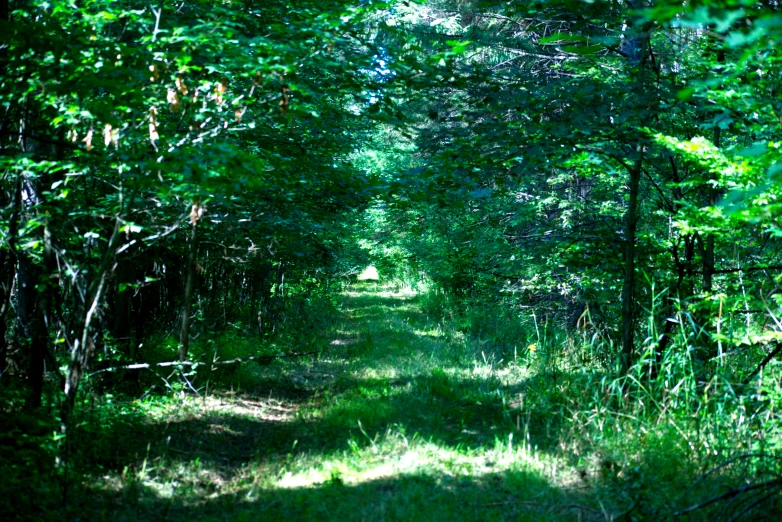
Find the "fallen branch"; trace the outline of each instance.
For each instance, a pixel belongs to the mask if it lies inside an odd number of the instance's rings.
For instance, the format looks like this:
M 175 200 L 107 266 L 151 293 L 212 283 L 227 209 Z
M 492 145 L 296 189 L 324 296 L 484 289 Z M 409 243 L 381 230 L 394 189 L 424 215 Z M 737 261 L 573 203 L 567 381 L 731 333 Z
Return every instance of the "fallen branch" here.
M 774 265 L 772 266 L 763 266 L 744 268 L 740 268 L 722 269 L 713 271 L 714 274 L 724 274 L 742 272 L 749 273 L 747 272 L 752 272 L 768 270 L 782 270 L 782 265 Z
M 680 511 L 674 513 L 674 517 L 678 517 L 700 509 L 717 502 L 735 497 L 744 493 L 760 489 L 775 488 L 782 486 L 782 479 L 776 479 L 758 483 L 752 484 L 730 490 L 727 492 L 711 498 L 699 504 L 694 505 Z
M 504 501 L 499 501 L 483 504 L 484 507 L 492 507 L 508 505 L 524 505 L 535 506 L 551 510 L 553 509 L 564 510 L 572 509 L 591 512 L 600 514 L 604 514 L 604 512 L 598 509 L 577 504 L 562 504 L 558 505 L 536 501 L 526 500 L 508 500 Z
M 769 458 L 771 459 L 782 460 L 782 456 L 772 455 L 761 453 L 747 453 L 731 458 L 708 471 L 700 477 L 685 490 L 684 496 L 688 495 L 693 489 L 709 477 L 726 468 L 731 465 L 743 460 L 756 459 L 764 459 Z
M 751 382 L 753 378 L 759 374 L 768 363 L 782 351 L 782 342 L 776 346 L 776 348 L 769 353 L 761 362 L 753 372 L 745 379 L 743 384 L 747 385 Z
M 167 367 L 181 367 L 216 366 L 224 366 L 255 361 L 262 365 L 269 365 L 274 359 L 289 358 L 295 358 L 320 354 L 319 350 L 310 352 L 294 353 L 282 355 L 268 355 L 244 357 L 240 357 L 225 361 L 204 362 L 192 361 L 173 361 L 157 363 L 139 363 L 106 368 L 90 373 L 90 376 L 106 372 L 110 372 L 118 370 L 132 370 L 147 369 Z

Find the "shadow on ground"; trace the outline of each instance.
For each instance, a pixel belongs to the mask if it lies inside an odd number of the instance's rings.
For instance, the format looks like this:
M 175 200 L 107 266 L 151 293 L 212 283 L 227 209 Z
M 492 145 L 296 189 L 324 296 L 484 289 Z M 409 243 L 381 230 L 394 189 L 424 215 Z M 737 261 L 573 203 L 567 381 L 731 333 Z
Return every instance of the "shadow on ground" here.
M 121 473 L 127 466 L 135 470 L 145 462 L 199 463 L 213 468 L 228 481 L 247 462 L 275 462 L 301 454 L 331 454 L 369 445 L 391 427 L 442 447 L 484 450 L 516 433 L 517 440 L 523 434 L 538 451 L 553 451 L 563 417 L 553 414 L 550 404 L 541 414 L 534 407 L 523 409 L 523 398 L 537 388 L 558 385 L 540 376 L 506 387 L 495 376 L 455 375 L 442 371 L 443 366 L 460 364 L 458 353 L 448 354 L 448 341 L 415 333 L 426 328 L 423 316 L 412 308 L 413 301 L 361 294 L 349 300 L 346 307 L 363 311 L 372 306 L 390 322 L 379 325 L 375 319 L 356 319 L 359 329 L 371 321 L 373 328 L 358 335 L 358 341 L 334 347 L 327 355 L 331 362 L 319 362 L 317 375 L 331 376 L 319 382 L 273 377 L 274 366 L 256 380 L 253 389 L 237 394 L 218 392 L 202 405 L 193 402 L 192 412 L 155 422 L 136 410 L 108 419 L 91 418 L 85 413 L 84 426 L 74 440 L 86 467 L 96 464 L 108 470 Z M 401 373 L 398 377 L 379 378 L 364 375 L 366 368 L 383 361 L 385 352 L 392 363 L 402 358 L 430 360 L 416 368 L 423 373 Z M 360 373 L 342 372 L 340 355 L 354 358 Z M 409 328 L 400 329 L 399 325 L 413 321 Z M 401 308 L 402 318 L 392 309 Z
M 316 455 L 322 461 L 352 452 L 363 455 L 391 429 L 446 450 L 480 454 L 503 444 L 511 433 L 528 443 L 540 457 L 560 454 L 557 448 L 571 393 L 591 393 L 583 375 L 540 374 L 506 384 L 492 372 L 470 373 L 470 354 L 443 338 L 425 333 L 433 330 L 411 299 L 355 294 L 345 300 L 354 328 L 316 362 L 265 368 L 241 395 L 222 391 L 178 414 L 168 412 L 157 420 L 138 409 L 113 408 L 107 417 L 99 408 L 84 414 L 83 425 L 73 441 L 75 470 L 99 481 L 99 487 L 73 490 L 66 513 L 39 509 L 40 503 L 56 502 L 54 495 L 35 495 L 31 488 L 23 520 L 47 519 L 43 514 L 57 512 L 50 520 L 268 520 L 605 520 L 626 513 L 626 520 L 659 520 L 671 512 L 669 501 L 643 501 L 643 495 L 653 495 L 654 479 L 621 479 L 607 489 L 576 480 L 567 487 L 555 484 L 541 472 L 512 464 L 503 472 L 495 469 L 395 475 L 380 462 L 378 474 L 358 483 L 346 483 L 338 471 L 321 484 L 283 488 L 275 486 L 288 463 Z M 186 467 L 185 473 L 154 473 Z M 397 372 L 389 371 L 388 363 L 404 366 Z M 331 376 L 316 383 L 312 375 Z
M 553 487 L 534 473 L 512 471 L 505 473 L 471 477 L 433 476 L 420 474 L 381 478 L 358 484 L 345 484 L 338 478 L 311 487 L 275 489 L 248 486 L 231 495 L 214 495 L 204 501 L 191 500 L 178 492 L 168 498 L 161 497 L 158 492 L 141 484 L 134 484 L 116 493 L 94 492 L 89 503 L 70 508 L 88 520 L 134 521 L 161 520 L 215 521 L 254 520 L 323 521 L 328 520 L 351 521 L 387 520 L 402 521 L 580 520 L 585 521 L 605 519 L 600 507 L 576 491 L 566 491 Z

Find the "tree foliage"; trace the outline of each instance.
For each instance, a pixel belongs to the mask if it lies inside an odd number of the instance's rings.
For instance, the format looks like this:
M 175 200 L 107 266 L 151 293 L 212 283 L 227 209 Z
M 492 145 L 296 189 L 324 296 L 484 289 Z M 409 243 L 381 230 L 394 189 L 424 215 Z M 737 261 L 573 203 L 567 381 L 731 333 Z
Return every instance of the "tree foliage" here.
M 420 165 L 409 172 L 410 182 L 430 198 L 406 194 L 397 198 L 398 220 L 414 215 L 409 225 L 417 234 L 406 246 L 427 268 L 434 281 L 449 291 L 539 308 L 565 326 L 574 327 L 588 315 L 594 326 L 622 345 L 622 366 L 626 372 L 648 346 L 665 347 L 663 340 L 634 340 L 642 308 L 665 296 L 655 321 L 662 333 L 668 317 L 688 317 L 696 326 L 700 359 L 713 362 L 722 335 L 719 323 L 726 313 L 738 324 L 743 311 L 748 327 L 727 342 L 751 341 L 766 322 L 764 301 L 773 290 L 779 253 L 774 215 L 780 124 L 778 51 L 780 15 L 776 3 L 571 2 L 526 3 L 432 2 L 403 17 L 412 28 L 411 54 L 423 50 L 449 55 L 438 80 L 415 97 Z
M 180 3 L 94 0 L 0 0 L 0 374 L 4 387 L 23 389 L 27 409 L 56 405 L 67 428 L 85 381 L 104 371 L 178 368 L 178 387 L 191 390 L 200 365 L 214 363 L 228 344 L 231 360 L 268 363 L 276 358 L 323 352 L 340 286 L 372 262 L 386 278 L 425 290 L 430 310 L 491 347 L 501 361 L 522 357 L 556 375 L 561 370 L 601 376 L 606 403 L 645 397 L 663 412 L 676 409 L 700 420 L 709 393 L 722 393 L 734 416 L 745 418 L 745 391 L 777 363 L 782 335 L 782 70 L 782 12 L 778 0 L 502 0 L 375 1 L 371 0 L 193 0 Z M 763 428 L 778 451 L 779 418 L 769 414 Z M 752 400 L 774 412 L 776 392 L 765 390 Z M 760 439 L 747 442 L 747 451 L 768 448 Z M 134 391 L 146 384 L 129 371 Z
M 156 317 L 160 328 L 183 309 L 181 356 L 186 358 L 193 286 L 209 301 L 256 302 L 243 312 L 269 307 L 272 288 L 281 286 L 284 273 L 329 270 L 340 230 L 333 224 L 344 212 L 364 206 L 375 191 L 373 178 L 353 165 L 351 157 L 365 128 L 357 122 L 371 107 L 367 94 L 375 88 L 373 48 L 361 19 L 374 9 L 341 2 L 299 2 L 293 7 L 284 2 L 193 2 L 180 5 L 98 1 L 77 5 L 70 2 L 10 3 L 11 11 L 2 28 L 8 43 L 3 50 L 2 127 L 3 219 L 12 233 L 4 236 L 4 270 L 10 275 L 18 262 L 17 293 L 26 304 L 17 308 L 21 342 L 32 342 L 33 360 L 70 353 L 66 390 L 74 390 L 100 339 L 97 318 L 109 314 L 104 323 L 132 358 Z M 30 370 L 31 379 L 40 380 L 41 368 Z

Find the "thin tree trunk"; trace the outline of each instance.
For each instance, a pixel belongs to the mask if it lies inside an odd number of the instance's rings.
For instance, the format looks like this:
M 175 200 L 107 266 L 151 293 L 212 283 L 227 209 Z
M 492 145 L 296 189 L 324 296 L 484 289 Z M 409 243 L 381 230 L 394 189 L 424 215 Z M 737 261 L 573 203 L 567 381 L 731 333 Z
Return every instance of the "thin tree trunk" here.
M 28 252 L 23 249 L 16 253 L 17 263 L 17 336 L 28 355 L 27 376 L 30 392 L 27 399 L 27 407 L 33 409 L 41 405 L 43 388 L 44 364 L 49 336 L 46 315 L 48 284 L 47 276 L 40 264 L 36 263 Z M 32 182 L 26 182 L 21 176 L 19 180 L 20 186 L 19 205 L 20 220 L 27 220 L 35 207 L 43 204 L 39 192 Z M 34 151 L 34 146 L 29 143 L 23 143 L 23 150 Z M 45 231 L 43 239 L 45 243 L 49 242 Z M 26 192 L 26 197 L 22 198 L 22 191 Z M 20 227 L 25 223 L 21 222 Z
M 622 340 L 621 367 L 622 373 L 626 374 L 633 363 L 635 318 L 635 257 L 636 233 L 638 218 L 638 195 L 644 157 L 643 145 L 639 142 L 636 152 L 638 156 L 634 165 L 630 172 L 629 199 L 628 207 L 625 218 L 625 236 L 624 281 L 622 293 Z
M 715 247 L 714 234 L 710 233 L 706 236 L 703 260 L 703 289 L 704 293 L 711 293 L 713 289 L 713 276 L 715 272 Z M 715 206 L 718 198 L 718 191 L 714 186 L 710 186 L 708 194 L 709 206 Z M 721 129 L 715 124 L 714 133 L 714 146 L 720 148 Z
M 17 275 L 18 279 L 17 306 L 18 336 L 27 347 L 28 361 L 27 375 L 30 388 L 30 393 L 27 399 L 27 406 L 33 409 L 41 406 L 43 381 L 44 361 L 47 338 L 46 325 L 44 319 L 44 306 L 42 293 L 39 289 L 41 282 L 41 271 L 29 256 L 23 253 L 18 256 Z
M 202 212 L 202 209 L 199 202 L 195 202 L 192 208 L 191 215 L 191 222 L 192 226 L 191 231 L 190 246 L 187 265 L 187 276 L 184 299 L 180 334 L 179 353 L 179 357 L 181 361 L 186 361 L 188 356 L 189 348 L 189 334 L 192 310 L 192 299 L 194 291 L 197 252 L 198 248 L 198 220 Z
M 709 233 L 706 238 L 703 259 L 703 289 L 704 293 L 711 293 L 713 288 L 713 276 L 715 272 L 715 254 L 714 233 Z M 716 205 L 719 195 L 718 189 L 711 184 L 708 193 L 708 204 L 712 206 Z M 713 143 L 716 148 L 720 149 L 721 135 L 721 129 L 719 126 L 719 122 L 715 122 L 713 133 Z M 724 48 L 716 50 L 718 67 L 716 68 L 721 71 L 726 57 Z
M 63 420 L 66 426 L 73 408 L 78 388 L 85 368 L 89 362 L 94 350 L 90 334 L 92 322 L 97 314 L 103 298 L 108 278 L 112 268 L 119 239 L 121 228 L 121 209 L 116 219 L 113 232 L 100 266 L 86 293 L 86 299 L 83 323 L 80 325 L 71 347 L 71 356 L 67 373 L 64 390 L 66 397 Z
M 702 290 L 705 295 L 710 295 L 713 291 L 713 277 L 716 272 L 715 263 L 715 237 L 713 233 L 708 233 L 701 244 L 702 252 L 702 271 L 703 275 Z M 707 335 L 701 340 L 704 349 L 696 354 L 703 368 L 707 361 L 720 353 L 720 345 Z M 716 206 L 720 194 L 714 184 L 710 183 L 707 189 L 707 204 L 712 207 Z M 721 130 L 719 121 L 715 121 L 713 132 L 713 144 L 718 150 L 721 145 Z M 716 51 L 718 64 L 717 68 L 718 74 L 722 71 L 722 65 L 725 60 L 725 52 L 723 48 Z M 708 317 L 696 317 L 696 323 L 705 327 L 709 322 Z M 710 176 L 712 182 L 716 179 Z
M 629 200 L 625 218 L 624 279 L 622 293 L 622 348 L 620 357 L 621 373 L 626 375 L 634 362 L 635 304 L 635 270 L 636 258 L 635 254 L 637 223 L 639 219 L 638 206 L 639 189 L 645 155 L 645 144 L 643 138 L 639 138 L 636 147 L 636 156 L 633 166 L 629 168 Z M 641 29 L 630 55 L 631 64 L 637 66 L 636 79 L 636 93 L 639 113 L 646 109 L 643 97 L 645 89 L 646 70 L 649 53 L 649 25 Z M 642 123 L 646 116 L 640 117 Z M 631 63 L 636 59 L 638 63 Z
M 16 245 L 19 216 L 21 205 L 21 178 L 17 175 L 11 195 L 13 202 L 13 209 L 9 224 L 7 250 L 0 253 L 0 376 L 0 380 L 5 380 L 7 369 L 7 349 L 8 343 L 6 337 L 7 330 L 6 325 L 6 318 L 11 306 L 11 297 L 16 271 L 17 260 Z
M 122 259 L 117 262 L 115 270 L 114 285 L 113 293 L 114 301 L 112 309 L 113 314 L 112 321 L 112 333 L 120 348 L 123 354 L 133 360 L 135 360 L 133 350 L 131 335 L 131 303 L 132 293 L 126 285 L 132 284 L 135 279 L 135 271 L 131 261 L 127 259 Z

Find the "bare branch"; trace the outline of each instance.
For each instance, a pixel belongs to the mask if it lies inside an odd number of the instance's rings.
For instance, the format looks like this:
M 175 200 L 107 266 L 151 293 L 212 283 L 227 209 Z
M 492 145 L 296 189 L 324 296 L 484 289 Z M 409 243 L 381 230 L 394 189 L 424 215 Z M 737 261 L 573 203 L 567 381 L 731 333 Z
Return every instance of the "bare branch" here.
M 185 367 L 210 366 L 224 366 L 238 364 L 255 361 L 263 365 L 268 365 L 275 359 L 304 357 L 310 355 L 316 355 L 320 353 L 319 351 L 311 351 L 309 352 L 294 353 L 282 355 L 266 355 L 235 358 L 230 360 L 209 362 L 189 361 L 172 361 L 157 363 L 140 363 L 106 368 L 90 373 L 89 376 L 107 372 L 112 372 L 118 370 L 132 370 L 147 369 L 169 367 Z

